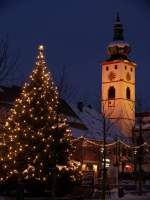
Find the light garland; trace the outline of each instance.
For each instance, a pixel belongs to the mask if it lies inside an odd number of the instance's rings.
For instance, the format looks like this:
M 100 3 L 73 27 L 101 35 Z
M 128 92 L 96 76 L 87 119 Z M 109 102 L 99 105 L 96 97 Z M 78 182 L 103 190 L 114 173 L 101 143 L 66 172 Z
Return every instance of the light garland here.
M 119 143 L 123 145 L 125 147 L 129 149 L 137 149 L 144 146 L 149 147 L 150 147 L 150 145 L 149 145 L 146 143 L 140 144 L 142 145 L 132 146 L 131 144 L 131 146 L 127 144 L 120 140 L 118 140 L 112 143 L 108 144 L 105 145 L 106 149 L 108 147 L 114 147 Z M 92 145 L 96 146 L 100 148 L 103 148 L 104 145 L 103 144 L 99 144 L 96 142 L 90 140 L 82 136 L 81 137 L 73 139 L 72 138 L 72 143 L 74 143 L 80 141 L 84 141 Z

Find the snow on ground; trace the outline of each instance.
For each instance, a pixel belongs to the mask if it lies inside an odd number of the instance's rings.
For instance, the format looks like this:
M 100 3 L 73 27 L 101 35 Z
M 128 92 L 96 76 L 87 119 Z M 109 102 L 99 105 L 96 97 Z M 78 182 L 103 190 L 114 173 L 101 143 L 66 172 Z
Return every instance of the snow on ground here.
M 150 200 L 150 193 L 148 194 L 147 194 L 140 196 L 131 194 L 127 194 L 123 197 L 120 198 L 116 195 L 107 196 L 106 199 L 107 200 L 111 200 L 109 199 L 116 200 Z M 24 200 L 50 200 L 50 198 L 39 198 L 35 197 L 37 198 L 24 198 Z M 0 200 L 14 200 L 17 198 L 2 197 L 0 197 Z M 89 198 L 91 199 L 85 199 L 88 200 L 100 200 L 100 198 L 95 198 L 97 199 L 93 198 L 94 199 Z M 72 200 L 72 198 L 68 199 L 71 200 Z
M 113 196 L 112 195 L 111 199 L 117 200 L 121 199 L 119 200 L 150 200 L 150 192 L 149 194 L 145 194 L 141 196 L 135 195 L 136 194 L 132 195 L 134 194 L 127 194 L 123 196 L 125 197 L 118 198 L 120 197 L 115 196 L 117 197 Z
M 111 190 L 106 192 L 106 200 L 150 200 L 150 191 L 140 196 L 134 191 L 128 192 L 130 191 L 125 191 L 125 193 L 123 197 L 118 197 L 118 192 L 117 188 L 115 188 Z M 101 191 L 97 190 L 95 194 L 94 192 L 93 196 L 92 194 L 93 198 L 92 197 L 91 200 L 101 200 L 100 195 L 101 197 Z M 86 199 L 86 200 L 90 200 L 90 199 Z
M 140 196 L 134 191 L 130 192 L 125 191 L 125 193 L 123 197 L 118 197 L 118 190 L 115 188 L 111 190 L 112 191 L 107 192 L 106 196 L 106 200 L 150 200 L 150 191 Z M 50 200 L 50 197 L 36 197 L 28 198 L 30 197 L 26 198 L 28 197 L 24 198 L 24 200 Z M 85 199 L 81 199 L 84 200 L 101 200 L 100 196 L 101 194 L 102 193 L 97 193 L 96 196 L 91 197 L 93 198 Z M 4 197 L 0 196 L 0 200 L 16 200 L 16 198 L 12 197 L 13 198 L 9 197 Z M 76 199 L 71 197 L 70 198 L 62 197 L 64 198 L 59 198 L 57 199 L 56 197 L 56 200 L 72 200 Z
M 108 198 L 106 199 L 119 200 L 150 200 L 150 192 L 148 193 L 146 193 L 140 196 L 136 193 L 134 192 L 135 193 L 126 192 L 125 190 L 125 193 L 123 197 L 118 197 L 118 193 L 116 189 L 112 190 L 110 195 L 106 197 Z
M 125 197 L 120 197 L 119 199 L 117 192 L 118 191 L 111 191 L 111 194 L 109 194 L 106 196 L 106 200 L 150 200 L 150 193 L 144 194 L 141 196 L 136 195 L 138 194 L 132 194 L 128 193 L 123 196 Z M 24 198 L 24 200 L 50 200 L 50 198 L 46 197 L 48 198 L 44 197 L 46 198 L 38 197 L 40 198 L 36 197 L 34 198 Z M 4 197 L 0 197 L 0 200 L 14 200 L 17 198 Z M 97 198 L 92 197 L 94 198 L 86 199 L 83 200 L 100 200 L 102 199 L 97 197 Z M 58 199 L 58 200 L 62 200 L 66 198 L 64 198 L 60 199 L 62 198 Z M 70 199 L 67 200 L 72 200 L 72 198 L 71 196 Z

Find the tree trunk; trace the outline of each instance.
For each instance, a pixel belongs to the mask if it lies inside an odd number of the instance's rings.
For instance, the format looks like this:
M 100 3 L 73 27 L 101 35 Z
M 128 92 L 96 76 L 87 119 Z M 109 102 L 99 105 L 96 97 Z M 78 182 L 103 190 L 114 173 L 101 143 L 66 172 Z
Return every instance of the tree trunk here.
M 23 183 L 19 182 L 18 182 L 16 190 L 16 200 L 24 200 L 24 187 Z
M 54 168 L 52 174 L 52 184 L 51 193 L 52 191 L 51 195 L 52 199 L 51 197 L 52 200 L 56 200 L 56 168 Z

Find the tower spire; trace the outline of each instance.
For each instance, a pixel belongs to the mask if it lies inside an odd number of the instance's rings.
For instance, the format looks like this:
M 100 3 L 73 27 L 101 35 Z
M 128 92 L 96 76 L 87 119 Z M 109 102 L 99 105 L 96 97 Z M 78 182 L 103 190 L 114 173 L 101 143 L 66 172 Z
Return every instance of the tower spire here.
M 120 20 L 119 12 L 116 13 L 116 18 L 115 23 L 113 29 L 113 42 L 110 43 L 107 48 L 108 53 L 110 56 L 108 60 L 113 60 L 124 59 L 128 60 L 128 54 L 130 53 L 131 49 L 130 45 L 125 41 L 124 42 L 123 31 L 123 26 Z
M 116 17 L 116 22 L 120 22 L 120 19 L 119 12 L 117 12 Z
M 113 39 L 114 41 L 119 40 L 123 40 L 124 39 L 123 34 L 123 27 L 120 21 L 119 11 L 118 13 L 117 11 L 116 17 L 116 21 L 114 25 L 114 34 Z

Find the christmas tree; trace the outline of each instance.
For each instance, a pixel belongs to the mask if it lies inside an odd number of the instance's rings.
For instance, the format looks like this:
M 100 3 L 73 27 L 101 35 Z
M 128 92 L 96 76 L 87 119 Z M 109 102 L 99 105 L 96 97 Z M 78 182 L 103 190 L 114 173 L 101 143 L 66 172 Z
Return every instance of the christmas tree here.
M 46 182 L 50 178 L 52 173 L 52 169 L 57 169 L 60 174 L 60 166 L 66 166 L 64 167 L 67 171 L 69 168 L 68 162 L 69 163 L 71 154 L 73 149 L 71 142 L 71 132 L 69 128 L 66 120 L 64 116 L 58 113 L 58 106 L 59 100 L 57 88 L 55 87 L 52 79 L 52 75 L 47 70 L 44 54 L 44 48 L 41 44 L 38 48 L 38 54 L 34 70 L 28 80 L 23 87 L 22 92 L 19 98 L 15 102 L 15 106 L 11 109 L 11 113 L 5 125 L 5 134 L 4 136 L 6 145 L 1 146 L 2 151 L 0 159 L 1 159 L 0 168 L 1 168 L 0 179 L 1 181 L 10 180 L 24 181 L 29 180 L 36 180 L 42 182 Z M 73 170 L 73 167 L 69 169 Z

